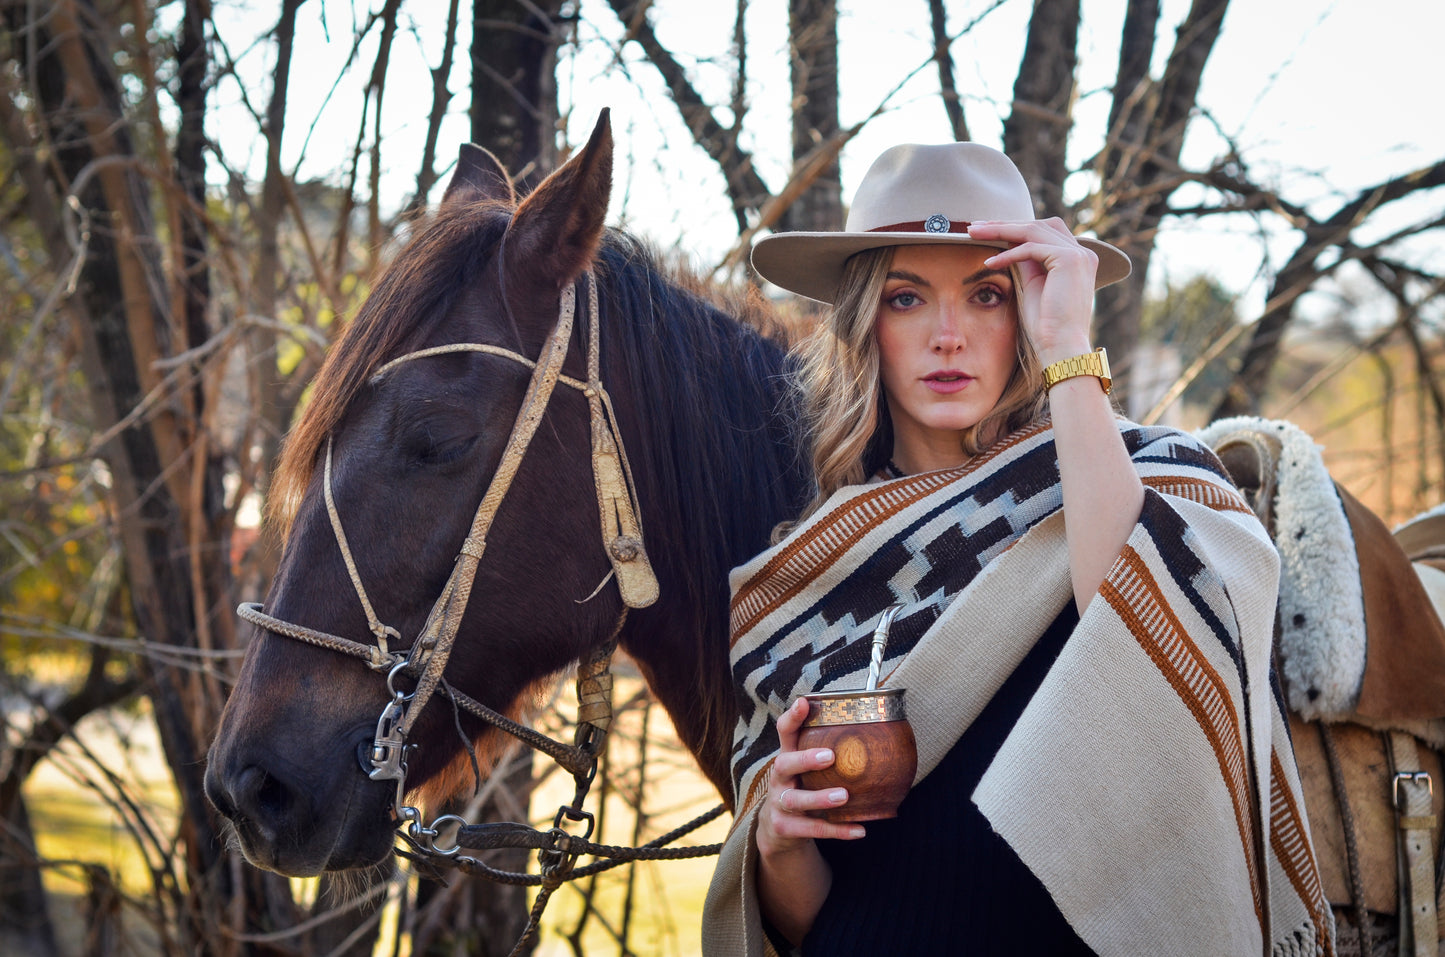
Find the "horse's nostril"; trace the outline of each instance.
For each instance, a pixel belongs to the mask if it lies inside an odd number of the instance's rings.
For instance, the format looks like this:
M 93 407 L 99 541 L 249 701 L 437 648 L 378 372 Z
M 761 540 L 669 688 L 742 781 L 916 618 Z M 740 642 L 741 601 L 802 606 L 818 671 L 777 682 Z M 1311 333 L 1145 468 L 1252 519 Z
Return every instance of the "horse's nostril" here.
M 258 811 L 270 818 L 274 818 L 284 816 L 291 802 L 290 791 L 274 778 L 264 773 L 263 779 L 255 794 L 256 804 Z
M 217 802 L 217 807 L 237 824 L 247 823 L 263 833 L 274 835 L 286 827 L 293 819 L 297 802 L 295 793 L 286 783 L 260 765 L 249 765 L 233 778 L 232 787 L 223 789 L 227 798 Z

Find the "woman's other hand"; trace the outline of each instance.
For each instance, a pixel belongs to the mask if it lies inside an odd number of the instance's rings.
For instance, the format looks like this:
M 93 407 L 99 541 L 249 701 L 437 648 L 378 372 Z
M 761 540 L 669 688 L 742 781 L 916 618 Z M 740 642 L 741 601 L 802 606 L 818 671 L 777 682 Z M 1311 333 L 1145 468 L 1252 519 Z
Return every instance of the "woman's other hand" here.
M 987 259 L 987 265 L 994 268 L 1015 268 L 1021 286 L 1016 292 L 1020 319 L 1043 365 L 1090 351 L 1090 334 L 1098 256 L 1079 242 L 1060 218 L 1019 223 L 977 222 L 970 224 L 969 235 L 974 239 L 1007 242 L 1012 245 Z
M 808 715 L 807 701 L 799 697 L 779 718 L 776 725 L 780 743 L 780 750 L 769 771 L 768 796 L 760 813 L 757 837 L 759 851 L 764 858 L 792 852 L 818 838 L 854 839 L 863 836 L 863 827 L 855 824 L 834 824 L 807 812 L 834 808 L 847 803 L 847 789 L 837 788 L 821 791 L 806 790 L 800 785 L 803 772 L 823 769 L 832 765 L 835 756 L 829 748 L 798 750 L 798 740 L 802 724 Z

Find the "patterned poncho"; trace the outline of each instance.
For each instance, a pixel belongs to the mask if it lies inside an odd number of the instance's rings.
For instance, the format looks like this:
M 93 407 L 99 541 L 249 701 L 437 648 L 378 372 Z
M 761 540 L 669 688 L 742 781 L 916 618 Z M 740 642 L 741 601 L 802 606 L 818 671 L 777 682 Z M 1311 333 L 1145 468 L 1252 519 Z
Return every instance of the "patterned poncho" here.
M 1332 952 L 1333 921 L 1321 889 L 1286 726 L 1269 671 L 1279 563 L 1269 538 L 1212 453 L 1187 434 L 1119 422 L 1124 440 L 1146 489 L 1145 505 L 1127 543 L 1051 670 L 970 798 L 1044 885 L 1074 929 L 1098 954 L 1312 954 Z M 714 875 L 704 916 L 704 952 L 712 956 L 768 953 L 755 895 L 753 833 L 777 742 L 774 720 L 800 693 L 863 687 L 869 661 L 869 635 L 884 608 L 901 601 L 884 664 L 885 686 L 906 688 L 908 712 L 919 747 L 918 781 L 934 768 L 1072 596 L 1053 433 L 1045 424 L 1014 434 L 959 468 L 842 489 L 785 540 L 733 572 L 731 660 L 743 705 L 733 747 L 737 818 Z

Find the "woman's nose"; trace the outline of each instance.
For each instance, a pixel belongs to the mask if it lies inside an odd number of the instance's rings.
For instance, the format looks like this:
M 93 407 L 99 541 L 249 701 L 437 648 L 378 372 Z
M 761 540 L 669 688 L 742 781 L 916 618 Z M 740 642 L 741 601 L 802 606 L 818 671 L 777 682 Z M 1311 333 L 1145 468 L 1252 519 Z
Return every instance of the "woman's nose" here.
M 933 352 L 946 355 L 956 353 L 964 347 L 966 341 L 963 332 L 961 317 L 952 309 L 942 309 L 932 333 L 930 346 Z

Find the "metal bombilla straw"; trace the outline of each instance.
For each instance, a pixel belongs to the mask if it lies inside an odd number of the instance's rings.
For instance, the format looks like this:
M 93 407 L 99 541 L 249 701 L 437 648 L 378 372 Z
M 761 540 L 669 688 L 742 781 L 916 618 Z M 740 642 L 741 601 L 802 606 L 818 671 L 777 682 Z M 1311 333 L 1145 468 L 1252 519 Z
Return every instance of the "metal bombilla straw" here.
M 879 682 L 884 651 L 893 620 L 903 608 L 903 604 L 894 604 L 887 607 L 881 615 L 872 638 L 870 665 L 865 691 L 876 691 Z

